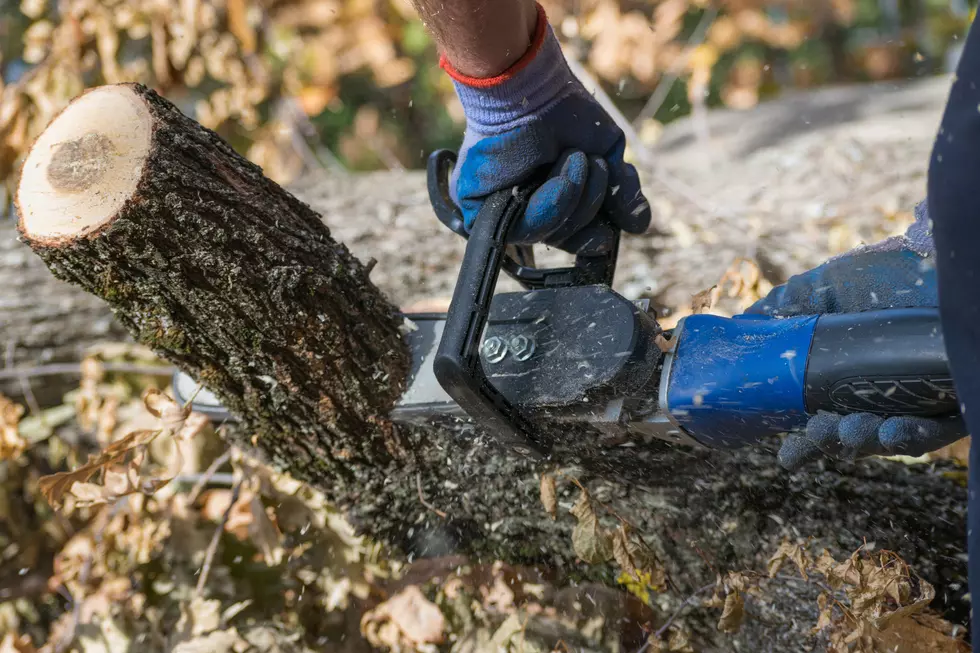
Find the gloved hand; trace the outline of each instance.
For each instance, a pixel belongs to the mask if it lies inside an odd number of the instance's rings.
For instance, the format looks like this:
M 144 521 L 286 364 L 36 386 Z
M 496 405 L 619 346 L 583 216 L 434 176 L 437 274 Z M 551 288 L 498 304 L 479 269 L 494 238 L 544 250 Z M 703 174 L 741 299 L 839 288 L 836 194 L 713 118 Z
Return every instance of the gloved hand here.
M 931 230 L 926 204 L 922 202 L 916 209 L 916 221 L 904 236 L 889 239 L 874 245 L 858 248 L 828 261 L 814 269 L 794 277 L 748 309 L 747 313 L 784 317 L 830 313 L 847 313 L 890 308 L 932 307 L 939 305 Z M 795 469 L 823 455 L 847 459 L 879 454 L 903 454 L 917 456 L 942 447 L 966 436 L 960 419 L 936 420 L 917 417 L 893 417 L 885 419 L 872 414 L 853 414 L 845 416 L 822 412 L 810 418 L 804 433 L 787 435 L 779 452 L 780 464 L 789 469 Z
M 485 199 L 493 193 L 544 175 L 547 179 L 531 197 L 523 221 L 515 225 L 508 239 L 517 245 L 542 242 L 574 252 L 579 244 L 571 237 L 593 223 L 601 206 L 618 228 L 631 233 L 643 233 L 650 223 L 650 207 L 642 193 L 636 168 L 624 162 L 625 135 L 572 74 L 543 10 L 539 5 L 537 28 L 531 48 L 515 65 L 497 77 L 486 79 L 470 78 L 456 71 L 444 57 L 441 64 L 453 79 L 467 119 L 466 132 L 451 179 L 453 198 L 461 209 L 466 227 L 469 231 Z

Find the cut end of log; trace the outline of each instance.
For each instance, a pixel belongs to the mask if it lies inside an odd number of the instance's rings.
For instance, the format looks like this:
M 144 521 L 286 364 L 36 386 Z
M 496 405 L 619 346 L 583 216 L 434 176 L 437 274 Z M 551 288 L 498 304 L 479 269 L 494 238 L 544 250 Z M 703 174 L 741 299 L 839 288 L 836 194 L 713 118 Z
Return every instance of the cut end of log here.
M 28 240 L 45 245 L 56 245 L 95 233 L 109 223 L 135 192 L 151 147 L 152 123 L 149 109 L 132 84 L 98 87 L 76 98 L 40 135 L 27 156 L 18 188 L 16 202 L 20 220 L 20 230 Z

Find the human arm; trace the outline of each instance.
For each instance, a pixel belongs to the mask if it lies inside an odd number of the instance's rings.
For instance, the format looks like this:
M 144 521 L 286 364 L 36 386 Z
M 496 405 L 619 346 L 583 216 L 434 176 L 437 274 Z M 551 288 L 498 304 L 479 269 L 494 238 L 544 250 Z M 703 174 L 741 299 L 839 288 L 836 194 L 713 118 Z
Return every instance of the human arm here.
M 618 228 L 633 233 L 643 233 L 650 222 L 650 211 L 636 169 L 625 161 L 626 140 L 622 131 L 570 71 L 554 33 L 541 6 L 517 0 L 470 0 L 442 6 L 435 0 L 415 0 L 421 15 L 443 50 L 441 65 L 451 77 L 468 121 L 451 184 L 453 198 L 460 207 L 466 228 L 470 230 L 486 199 L 495 192 L 531 182 L 536 186 L 524 215 L 508 236 L 512 243 L 542 242 L 574 252 L 591 245 L 589 234 L 601 214 Z M 534 10 L 533 32 L 524 49 L 515 57 L 515 44 L 529 23 L 522 22 L 530 5 Z M 498 15 L 508 16 L 503 34 L 489 27 L 501 20 Z
M 486 78 L 499 74 L 517 62 L 530 46 L 536 28 L 538 12 L 535 0 L 412 0 L 426 28 L 434 37 L 442 53 L 455 69 L 466 75 L 476 78 Z

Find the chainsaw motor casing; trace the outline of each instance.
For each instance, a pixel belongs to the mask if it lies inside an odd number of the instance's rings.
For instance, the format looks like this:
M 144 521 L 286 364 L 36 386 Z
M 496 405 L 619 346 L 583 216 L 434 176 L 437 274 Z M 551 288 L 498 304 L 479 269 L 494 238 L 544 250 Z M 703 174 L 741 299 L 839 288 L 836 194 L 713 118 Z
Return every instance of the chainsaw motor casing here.
M 656 374 L 662 355 L 654 341 L 660 329 L 653 317 L 636 304 L 603 285 L 590 285 L 501 294 L 494 297 L 480 352 L 481 363 L 488 380 L 512 404 L 528 411 L 587 403 L 598 404 L 616 397 L 635 396 L 656 385 Z

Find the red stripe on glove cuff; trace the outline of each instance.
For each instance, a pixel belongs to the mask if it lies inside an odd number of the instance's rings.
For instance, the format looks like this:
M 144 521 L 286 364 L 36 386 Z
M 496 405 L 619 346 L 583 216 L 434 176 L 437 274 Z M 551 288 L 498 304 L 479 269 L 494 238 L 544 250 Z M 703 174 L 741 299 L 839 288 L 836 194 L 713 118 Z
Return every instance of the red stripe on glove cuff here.
M 544 9 L 538 2 L 537 7 L 537 22 L 534 35 L 530 46 L 526 53 L 515 63 L 505 71 L 493 77 L 487 78 L 470 77 L 456 70 L 443 53 L 440 58 L 440 67 L 446 71 L 453 79 L 462 84 L 476 88 L 487 88 L 499 85 L 509 80 L 530 64 L 542 47 L 547 33 L 547 17 Z

